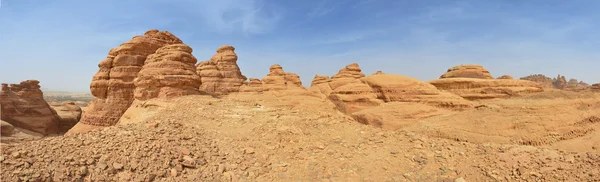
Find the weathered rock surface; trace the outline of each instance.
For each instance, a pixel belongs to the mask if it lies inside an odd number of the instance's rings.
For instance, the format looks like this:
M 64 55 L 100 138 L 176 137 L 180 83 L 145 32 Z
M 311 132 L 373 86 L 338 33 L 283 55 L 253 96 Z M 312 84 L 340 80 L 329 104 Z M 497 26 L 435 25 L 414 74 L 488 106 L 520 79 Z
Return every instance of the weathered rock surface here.
M 361 79 L 362 82 L 367 84 L 374 92 L 377 96 L 377 98 L 382 100 L 385 102 L 408 102 L 423 103 L 434 106 L 455 109 L 459 109 L 472 108 L 472 103 L 454 94 L 439 90 L 434 86 L 426 82 L 410 77 L 394 74 L 379 74 L 377 75 L 372 75 Z
M 543 90 L 540 84 L 531 81 L 523 80 L 494 79 L 460 78 L 448 78 L 444 79 L 440 79 L 428 82 L 440 89 L 448 91 L 469 100 L 503 98 L 511 96 L 515 96 L 528 93 L 542 92 Z
M 393 130 L 401 128 L 417 122 L 421 119 L 451 113 L 452 111 L 437 107 L 421 103 L 405 102 L 389 102 L 376 107 L 366 109 L 356 112 L 351 115 L 354 119 L 360 123 L 370 125 L 381 128 Z
M 351 114 L 355 112 L 369 108 L 375 107 L 385 102 L 376 98 L 378 97 L 373 90 L 366 84 L 359 82 L 354 82 L 336 88 L 328 97 L 336 106 L 340 111 L 347 114 Z
M 594 83 L 596 84 L 592 84 L 590 87 L 591 90 L 594 91 L 600 91 L 600 83 Z
M 106 59 L 100 62 L 98 66 L 100 69 L 94 76 L 90 85 L 91 91 L 95 98 L 88 107 L 80 122 L 67 133 L 85 132 L 92 129 L 115 125 L 133 101 L 135 85 L 133 81 L 144 64 L 148 55 L 155 53 L 161 47 L 172 44 L 182 44 L 181 40 L 169 32 L 165 31 L 161 32 L 157 30 L 150 30 L 141 36 L 137 36 L 115 48 L 111 49 Z
M 543 87 L 541 88 L 549 89 L 554 87 L 552 78 L 546 77 L 545 75 L 541 74 L 540 74 L 529 75 L 531 76 L 522 77 L 519 79 L 524 80 L 532 81 L 538 83 Z
M 80 106 L 76 105 L 76 103 L 72 102 L 66 102 L 64 103 L 55 103 L 51 104 L 52 109 L 56 111 L 59 118 L 59 122 L 58 127 L 60 133 L 64 133 L 66 132 L 78 123 L 81 118 L 82 114 L 82 110 Z
M 512 76 L 508 75 L 504 75 L 497 78 L 498 79 L 514 79 Z
M 278 91 L 283 90 L 304 89 L 300 80 L 300 78 L 297 74 L 293 73 L 285 72 L 282 67 L 278 64 L 273 64 L 275 65 L 270 66 L 270 71 L 268 75 L 261 80 L 266 91 Z
M 1 119 L 11 124 L 11 125 L 29 130 L 45 135 L 59 132 L 58 131 L 59 118 L 57 114 L 43 98 L 43 92 L 40 90 L 39 81 L 35 80 L 27 80 L 17 84 L 11 84 L 9 87 L 8 84 L 2 84 L 2 91 L 0 91 Z
M 145 100 L 155 98 L 169 98 L 187 95 L 200 94 L 199 90 L 198 90 L 201 84 L 201 79 L 197 74 L 195 65 L 197 60 L 192 54 L 192 48 L 184 44 L 172 44 L 160 48 L 153 54 L 149 55 L 145 62 L 145 64 L 134 81 L 135 87 L 135 92 L 134 96 L 136 100 Z
M 250 78 L 249 81 L 245 81 L 241 87 L 240 88 L 239 92 L 254 92 L 259 93 L 265 91 L 265 89 L 261 80 L 257 78 Z
M 568 87 L 568 83 L 565 76 L 561 76 L 560 74 L 555 78 L 553 80 L 553 87 L 559 89 L 564 89 Z
M 0 120 L 0 132 L 1 136 L 9 136 L 13 134 L 15 130 L 14 126 L 7 122 L 2 120 Z
M 199 63 L 197 69 L 198 74 L 201 78 L 202 85 L 200 86 L 200 90 L 211 94 L 224 95 L 233 92 L 238 92 L 240 88 L 247 79 L 241 72 L 237 64 L 238 57 L 233 46 L 225 45 L 218 48 L 215 55 L 212 56 L 210 60 L 204 61 Z
M 363 74 L 361 69 L 357 63 L 353 63 L 341 69 L 340 69 L 338 73 L 331 77 L 331 81 L 329 83 L 331 89 L 334 90 L 340 87 L 350 83 L 357 83 L 361 81 L 358 79 L 365 77 L 365 75 Z
M 328 76 L 324 76 L 316 74 L 311 83 L 311 87 L 308 88 L 308 92 L 309 91 L 313 93 L 320 94 L 329 95 L 332 91 L 331 87 L 329 86 L 329 82 L 331 82 L 331 80 Z
M 526 80 L 502 79 L 493 79 L 488 71 L 480 65 L 460 65 L 449 69 L 448 72 L 443 75 L 437 80 L 430 81 L 430 83 L 439 89 L 448 91 L 469 100 L 501 98 L 523 94 L 527 93 L 542 92 L 543 90 L 542 86 L 538 83 Z
M 456 66 L 451 68 L 447 70 L 447 72 L 440 77 L 440 79 L 447 78 L 470 78 L 489 79 L 493 79 L 493 78 L 489 72 L 489 71 L 484 68 L 480 65 L 472 64 L 461 64 L 463 65 Z

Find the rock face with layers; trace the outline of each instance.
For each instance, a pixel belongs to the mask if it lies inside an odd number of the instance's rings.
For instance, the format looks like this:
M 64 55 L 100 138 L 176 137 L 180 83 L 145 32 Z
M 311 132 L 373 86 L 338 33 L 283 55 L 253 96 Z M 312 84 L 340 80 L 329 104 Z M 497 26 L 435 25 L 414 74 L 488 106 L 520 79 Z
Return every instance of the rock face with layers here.
M 198 90 L 201 84 L 201 79 L 197 74 L 195 65 L 197 60 L 192 54 L 192 48 L 184 44 L 173 44 L 159 48 L 155 53 L 148 56 L 145 63 L 134 82 L 135 88 L 135 92 L 134 96 L 136 100 L 145 100 L 155 98 L 169 98 L 187 95 L 200 94 L 199 90 Z
M 14 134 L 15 130 L 14 126 L 7 122 L 2 120 L 0 120 L 0 135 L 3 136 L 12 136 L 10 135 Z
M 498 79 L 514 79 L 512 76 L 508 75 L 504 75 L 497 78 Z
M 197 69 L 198 74 L 201 78 L 201 83 L 200 90 L 211 94 L 222 95 L 234 92 L 238 92 L 243 83 L 247 78 L 241 72 L 237 64 L 238 57 L 233 46 L 225 45 L 218 48 L 215 55 L 212 56 L 210 60 L 204 61 L 199 63 Z
M 542 88 L 548 89 L 553 88 L 553 82 L 552 78 L 546 77 L 545 75 L 541 74 L 536 74 L 528 76 L 519 78 L 522 80 L 526 80 L 535 82 L 541 84 Z
M 300 80 L 300 78 L 297 74 L 293 73 L 285 72 L 282 67 L 278 64 L 273 64 L 275 65 L 270 66 L 270 71 L 268 75 L 261 80 L 264 87 L 265 91 L 278 91 L 283 90 L 300 89 L 304 89 Z
M 27 80 L 17 84 L 11 84 L 9 87 L 8 84 L 2 84 L 2 90 L 0 93 L 0 98 L 1 114 L 0 119 L 7 122 L 16 127 L 27 129 L 44 135 L 58 133 L 59 119 L 57 114 L 43 98 L 43 93 L 40 88 L 38 80 Z
M 590 88 L 592 91 L 596 91 L 600 92 L 600 83 L 594 83 L 596 84 L 592 84 L 590 87 Z
M 457 95 L 438 90 L 435 86 L 417 79 L 410 77 L 394 74 L 379 74 L 377 75 L 372 75 L 361 79 L 361 81 L 367 84 L 374 92 L 377 96 L 377 98 L 386 102 L 401 102 L 424 103 L 438 107 L 454 109 L 464 109 L 472 107 L 471 102 L 465 100 Z
M 64 102 L 66 103 L 61 103 L 51 104 L 52 109 L 54 109 L 59 117 L 59 124 L 58 128 L 60 133 L 65 133 L 77 124 L 81 118 L 82 114 L 82 110 L 80 106 L 76 105 L 76 103 L 74 102 Z
M 365 77 L 365 75 L 363 74 L 361 69 L 357 63 L 353 63 L 349 65 L 348 65 L 340 70 L 339 71 L 338 73 L 331 77 L 331 80 L 329 84 L 332 90 L 334 90 L 337 88 L 350 83 L 356 83 L 361 81 L 358 79 Z
M 443 76 L 447 74 L 442 75 L 442 79 L 435 80 L 428 82 L 440 89 L 448 91 L 458 95 L 466 99 L 471 100 L 485 99 L 502 98 L 517 95 L 528 93 L 541 92 L 543 91 L 542 86 L 538 83 L 530 81 L 524 80 L 498 79 L 492 79 L 485 77 L 476 78 L 456 77 Z M 449 72 L 456 69 L 453 68 L 449 69 Z M 485 72 L 483 73 L 489 74 L 489 72 Z
M 182 44 L 181 40 L 169 32 L 165 31 L 151 30 L 141 36 L 137 36 L 115 48 L 111 49 L 106 59 L 100 62 L 98 66 L 100 69 L 93 78 L 90 87 L 94 98 L 88 107 L 80 122 L 67 133 L 85 132 L 92 129 L 97 128 L 115 125 L 133 101 L 135 86 L 133 82 L 144 63 L 148 55 L 155 53 L 160 48 L 172 44 Z
M 265 91 L 265 89 L 261 80 L 257 78 L 250 78 L 249 81 L 245 81 L 241 87 L 240 88 L 239 92 L 255 92 L 259 93 Z
M 308 88 L 308 91 L 312 92 L 311 93 L 328 95 L 332 92 L 331 86 L 330 88 L 329 83 L 331 80 L 328 76 L 324 76 L 316 74 L 311 83 L 311 87 Z
M 493 78 L 489 72 L 489 71 L 484 68 L 480 65 L 472 64 L 463 64 L 451 68 L 447 70 L 447 72 L 440 77 L 440 79 L 447 78 L 470 78 L 489 79 L 493 79 Z

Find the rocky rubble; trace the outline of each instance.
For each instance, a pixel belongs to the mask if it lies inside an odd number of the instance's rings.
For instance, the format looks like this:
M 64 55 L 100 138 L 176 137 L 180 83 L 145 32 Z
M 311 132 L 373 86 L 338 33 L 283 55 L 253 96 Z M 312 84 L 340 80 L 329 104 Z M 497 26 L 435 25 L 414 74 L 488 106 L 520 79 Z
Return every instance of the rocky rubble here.
M 201 78 L 202 85 L 200 86 L 200 90 L 210 94 L 223 95 L 234 92 L 238 92 L 243 83 L 247 78 L 241 72 L 237 64 L 238 57 L 233 46 L 225 45 L 218 48 L 215 55 L 212 56 L 210 60 L 200 62 L 197 66 L 197 73 Z
M 144 64 L 148 55 L 155 53 L 161 47 L 172 44 L 179 44 L 183 42 L 168 31 L 149 30 L 142 35 L 133 37 L 132 39 L 109 51 L 107 58 L 102 61 L 98 64 L 99 70 L 94 76 L 90 85 L 90 88 L 94 98 L 83 115 L 80 122 L 71 129 L 68 133 L 86 132 L 92 129 L 115 125 L 133 101 L 134 97 L 134 88 L 135 90 L 134 80 Z
M 2 84 L 2 89 L 0 92 L 1 119 L 16 127 L 22 128 L 36 132 L 45 135 L 58 133 L 59 119 L 57 114 L 43 98 L 43 93 L 40 89 L 39 81 L 35 80 L 27 80 L 17 84 Z
M 225 181 L 232 178 L 232 172 L 236 172 L 250 178 L 260 175 L 261 171 L 253 167 L 250 159 L 254 154 L 249 151 L 239 154 L 229 154 L 221 152 L 212 140 L 203 134 L 200 128 L 183 127 L 180 123 L 169 122 L 141 123 L 134 125 L 115 126 L 82 134 L 77 134 L 56 138 L 48 138 L 31 142 L 30 145 L 10 145 L 2 148 L 2 181 L 75 181 L 79 180 L 92 181 L 193 181 Z M 37 150 L 30 150 L 27 146 L 36 146 Z

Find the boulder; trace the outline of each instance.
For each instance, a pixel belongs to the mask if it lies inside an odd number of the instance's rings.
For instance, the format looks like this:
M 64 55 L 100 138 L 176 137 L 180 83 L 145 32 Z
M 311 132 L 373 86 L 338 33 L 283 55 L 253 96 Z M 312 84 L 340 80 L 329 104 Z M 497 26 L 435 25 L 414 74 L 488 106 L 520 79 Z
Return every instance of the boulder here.
M 102 61 L 98 64 L 99 70 L 94 76 L 90 85 L 91 92 L 94 97 L 84 113 L 80 122 L 71 129 L 68 133 L 85 132 L 96 128 L 100 128 L 115 125 L 119 120 L 123 114 L 129 107 L 133 101 L 135 87 L 134 80 L 144 64 L 148 55 L 155 53 L 158 49 L 167 45 L 176 44 L 180 44 L 183 42 L 174 35 L 167 31 L 150 30 L 141 36 L 137 36 L 115 48 L 111 49 L 108 54 L 107 58 Z
M 59 122 L 58 126 L 60 134 L 61 133 L 65 133 L 77 124 L 81 118 L 82 114 L 82 110 L 80 106 L 79 106 L 74 102 L 63 102 L 65 103 L 61 103 L 51 104 L 53 110 L 54 109 L 55 110 L 59 118 Z
M 3 136 L 10 136 L 15 133 L 15 130 L 14 126 L 7 122 L 2 120 L 0 120 L 0 135 Z
M 247 79 L 241 72 L 237 64 L 238 57 L 233 46 L 225 45 L 218 48 L 215 55 L 212 56 L 210 60 L 200 62 L 197 68 L 197 72 L 201 79 L 201 83 L 200 90 L 211 94 L 220 95 L 225 95 L 232 92 L 238 92 L 240 88 Z
M 440 75 L 440 79 L 449 78 L 470 78 L 489 79 L 493 79 L 493 78 L 489 72 L 489 71 L 484 68 L 480 65 L 472 64 L 462 64 L 448 69 L 446 73 L 441 76 Z
M 134 98 L 137 100 L 146 100 L 154 98 L 169 98 L 189 95 L 200 94 L 199 89 L 201 83 L 201 79 L 197 74 L 195 65 L 197 60 L 192 54 L 192 48 L 184 44 L 172 44 L 160 48 L 153 54 L 148 56 L 143 67 L 134 80 L 135 90 Z
M 27 80 L 17 84 L 2 84 L 2 91 L 0 91 L 0 98 L 1 114 L 0 119 L 5 121 L 16 127 L 22 128 L 36 132 L 45 135 L 58 133 L 59 119 L 57 114 L 43 98 L 43 93 L 40 88 L 39 81 L 35 80 Z

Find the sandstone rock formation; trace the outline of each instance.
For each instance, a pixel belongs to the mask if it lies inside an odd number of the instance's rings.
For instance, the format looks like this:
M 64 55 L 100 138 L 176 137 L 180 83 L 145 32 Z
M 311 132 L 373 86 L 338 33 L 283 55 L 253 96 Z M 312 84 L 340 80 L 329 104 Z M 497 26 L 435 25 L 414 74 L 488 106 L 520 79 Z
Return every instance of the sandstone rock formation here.
M 241 87 L 240 86 L 239 92 L 252 92 L 259 93 L 265 91 L 265 89 L 261 80 L 257 78 L 250 78 L 249 81 L 245 81 Z
M 527 93 L 540 92 L 544 91 L 539 83 L 525 80 L 499 79 L 493 79 L 486 76 L 473 76 L 472 78 L 468 78 L 464 75 L 489 75 L 489 72 L 480 70 L 486 70 L 482 67 L 476 67 L 479 69 L 469 69 L 473 71 L 464 73 L 463 77 L 448 76 L 448 73 L 452 72 L 456 72 L 457 68 L 462 66 L 459 66 L 449 69 L 449 72 L 441 76 L 441 79 L 430 81 L 430 83 L 439 89 L 448 91 L 458 95 L 466 99 L 471 100 L 484 99 L 501 98 L 516 95 Z M 458 73 L 450 74 L 451 75 L 459 75 Z M 472 70 L 479 70 L 477 72 Z
M 281 90 L 300 89 L 304 89 L 298 75 L 294 73 L 285 72 L 282 67 L 278 64 L 273 64 L 275 65 L 270 66 L 270 71 L 268 75 L 261 80 L 266 91 L 277 91 Z
M 243 83 L 247 78 L 241 72 L 237 64 L 238 57 L 235 52 L 235 48 L 229 45 L 225 45 L 218 48 L 215 55 L 213 55 L 211 59 L 206 61 L 200 62 L 197 67 L 197 72 L 201 79 L 202 85 L 200 86 L 200 90 L 211 94 L 222 95 L 234 92 L 238 92 Z
M 404 102 L 423 103 L 438 107 L 456 109 L 464 109 L 472 107 L 471 103 L 454 94 L 438 90 L 435 86 L 417 79 L 410 77 L 394 74 L 381 74 L 377 75 L 372 75 L 361 79 L 362 82 L 367 84 L 375 93 L 378 99 L 382 100 L 385 102 Z
M 313 93 L 320 94 L 329 95 L 332 91 L 331 87 L 329 86 L 329 82 L 331 82 L 331 80 L 328 76 L 324 76 L 316 74 L 311 83 L 311 87 L 308 88 L 308 92 L 309 91 Z
M 43 98 L 43 92 L 40 90 L 39 81 L 35 80 L 27 80 L 17 84 L 11 84 L 9 87 L 8 84 L 2 84 L 2 90 L 0 93 L 1 119 L 11 124 L 16 127 L 27 129 L 44 135 L 50 134 L 58 132 L 58 127 L 59 119 L 56 113 Z
M 512 76 L 508 75 L 504 75 L 497 78 L 498 79 L 514 79 Z
M 420 103 L 402 102 L 389 102 L 376 107 L 366 109 L 356 112 L 350 116 L 360 123 L 391 130 L 398 129 L 417 122 L 421 119 L 451 113 L 451 111 L 446 109 Z
M 489 71 L 484 68 L 480 65 L 472 64 L 462 64 L 451 68 L 447 70 L 447 72 L 440 77 L 440 79 L 447 78 L 470 78 L 489 79 L 493 79 L 493 78 L 489 72 Z
M 596 91 L 600 92 L 600 83 L 594 83 L 596 84 L 592 84 L 590 87 L 590 88 L 592 91 Z
M 12 135 L 15 131 L 15 130 L 14 126 L 7 122 L 2 120 L 0 120 L 0 135 L 3 136 L 8 136 Z
M 71 133 L 82 132 L 97 128 L 115 125 L 133 101 L 134 97 L 134 90 L 135 86 L 133 81 L 144 64 L 148 55 L 155 53 L 161 47 L 172 44 L 179 44 L 183 42 L 171 33 L 166 31 L 160 32 L 157 30 L 150 30 L 141 36 L 137 36 L 115 48 L 111 49 L 108 54 L 107 58 L 100 62 L 98 66 L 100 69 L 94 76 L 90 85 L 91 92 L 95 98 L 88 107 L 80 122 L 67 133 Z
M 555 78 L 553 80 L 553 87 L 559 89 L 563 89 L 567 88 L 568 84 L 566 79 L 565 76 L 561 76 L 560 74 Z
M 385 73 L 379 70 L 379 71 L 376 72 L 371 75 L 374 75 L 385 74 Z
M 435 86 L 416 79 L 400 75 L 380 73 L 365 77 L 357 63 L 353 63 L 342 69 L 330 79 L 326 77 L 317 75 L 314 79 L 310 91 L 318 93 L 326 94 L 339 110 L 347 114 L 351 114 L 366 109 L 377 107 L 386 102 L 401 102 L 424 103 L 432 106 L 456 109 L 463 109 L 472 107 L 471 103 L 456 95 L 438 90 Z
M 526 80 L 535 82 L 541 84 L 542 88 L 547 89 L 553 88 L 553 79 L 545 76 L 546 75 L 540 74 L 533 74 L 535 75 L 531 75 L 524 77 L 519 78 L 522 80 Z
M 338 73 L 331 77 L 331 80 L 329 84 L 332 90 L 334 90 L 337 88 L 350 83 L 357 83 L 361 81 L 358 79 L 365 77 L 365 75 L 363 74 L 361 69 L 357 63 L 353 63 L 349 65 L 348 65 L 340 70 L 339 71 Z
M 82 109 L 74 102 L 66 102 L 64 103 L 56 103 L 50 104 L 53 110 L 54 109 L 55 110 L 59 118 L 59 120 L 58 129 L 60 133 L 64 133 L 66 132 L 77 124 L 81 118 L 82 114 Z
M 148 56 L 143 67 L 134 80 L 135 90 L 134 98 L 138 100 L 145 100 L 155 98 L 168 98 L 186 95 L 200 94 L 199 90 L 198 90 L 201 84 L 201 79 L 197 74 L 195 65 L 197 60 L 192 54 L 192 48 L 184 44 L 171 44 L 158 49 L 155 53 Z

